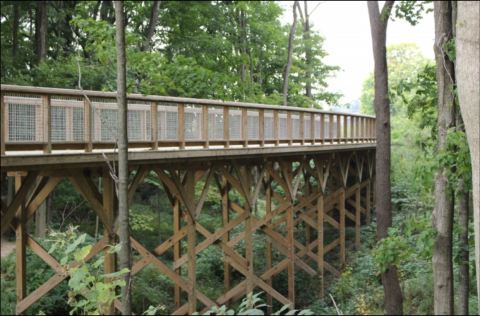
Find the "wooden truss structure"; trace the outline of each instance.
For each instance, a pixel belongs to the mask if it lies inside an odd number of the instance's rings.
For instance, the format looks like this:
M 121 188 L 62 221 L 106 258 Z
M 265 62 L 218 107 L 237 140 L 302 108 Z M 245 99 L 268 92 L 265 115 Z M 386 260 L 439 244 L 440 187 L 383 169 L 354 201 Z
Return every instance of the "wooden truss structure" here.
M 320 280 L 319 295 L 324 295 L 326 273 L 338 277 L 345 262 L 347 249 L 346 225 L 354 226 L 355 236 L 352 245 L 360 246 L 360 225 L 371 220 L 374 153 L 371 149 L 330 153 L 279 157 L 233 159 L 205 162 L 144 164 L 133 170 L 129 193 L 129 200 L 148 174 L 155 174 L 167 193 L 173 210 L 173 235 L 153 250 L 148 250 L 140 240 L 131 239 L 131 245 L 137 254 L 132 269 L 133 278 L 148 265 L 154 266 L 174 283 L 174 300 L 177 308 L 172 314 L 186 314 L 239 300 L 248 293 L 258 289 L 265 292 L 269 306 L 274 301 L 295 307 L 295 275 L 300 271 Z M 115 210 L 116 200 L 113 181 L 107 168 L 71 168 L 63 170 L 45 170 L 16 173 L 16 194 L 9 205 L 2 201 L 1 233 L 10 227 L 16 231 L 16 274 L 17 314 L 25 313 L 30 306 L 68 277 L 63 266 L 26 232 L 26 224 L 38 207 L 55 188 L 62 178 L 68 178 L 98 215 L 104 227 L 104 237 L 93 246 L 88 260 L 115 242 Z M 223 252 L 224 278 L 224 293 L 218 297 L 210 297 L 200 291 L 196 274 L 196 257 L 210 246 L 218 247 Z M 27 293 L 25 255 L 27 246 L 55 271 L 55 275 L 34 291 Z M 220 191 L 222 227 L 213 232 L 199 222 L 208 192 L 215 186 Z M 265 252 L 266 266 L 258 268 L 255 264 L 253 236 L 261 233 L 266 239 Z M 273 278 L 284 271 L 287 275 L 288 291 L 283 294 L 273 286 Z M 115 256 L 106 252 L 104 268 L 106 273 L 115 272 Z M 265 211 L 259 212 L 256 206 L 259 200 L 265 201 Z M 240 283 L 232 284 L 232 273 L 242 276 Z M 173 251 L 173 264 L 166 262 L 165 255 Z M 109 311 L 121 310 L 121 304 L 117 300 Z M 93 180 L 93 176 L 103 177 L 101 188 Z M 194 189 L 199 185 L 203 185 L 201 191 Z

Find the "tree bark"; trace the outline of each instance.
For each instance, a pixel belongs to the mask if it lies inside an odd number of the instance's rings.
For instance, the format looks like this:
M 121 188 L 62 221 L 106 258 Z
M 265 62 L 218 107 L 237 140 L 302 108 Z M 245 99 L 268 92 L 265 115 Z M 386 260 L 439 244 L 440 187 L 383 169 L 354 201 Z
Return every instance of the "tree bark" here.
M 475 233 L 475 262 L 477 274 L 478 308 L 480 310 L 480 270 L 480 88 L 479 84 L 480 80 L 480 12 L 480 3 L 472 1 L 459 1 L 458 5 L 456 29 L 456 66 L 457 88 L 461 112 L 465 124 L 465 128 L 470 151 L 472 167 L 473 216 Z
M 117 99 L 119 120 L 118 133 L 118 164 L 119 168 L 118 185 L 118 208 L 119 240 L 121 247 L 119 253 L 119 265 L 120 269 L 126 268 L 131 270 L 131 253 L 130 242 L 129 219 L 128 196 L 128 144 L 127 121 L 126 78 L 125 28 L 124 21 L 125 17 L 123 1 L 115 1 L 116 38 L 117 60 Z M 122 315 L 131 315 L 131 276 L 129 271 L 125 276 L 126 286 L 122 288 Z
M 287 62 L 285 68 L 284 74 L 283 93 L 283 105 L 286 106 L 288 105 L 288 97 L 289 75 L 292 64 L 292 59 L 293 49 L 294 43 L 293 43 L 295 35 L 297 19 L 297 13 L 296 8 L 298 5 L 298 1 L 295 1 L 293 5 L 293 20 L 292 25 L 290 31 L 288 43 L 288 49 Z
M 387 237 L 388 229 L 392 224 L 391 201 L 390 164 L 391 154 L 390 149 L 391 145 L 390 126 L 390 106 L 388 96 L 388 72 L 386 56 L 386 35 L 388 20 L 394 1 L 386 1 L 380 13 L 377 1 L 367 1 L 370 20 L 374 62 L 375 95 L 374 101 L 376 116 L 376 133 L 377 137 L 376 160 L 375 174 L 376 174 L 375 188 L 377 220 L 377 240 Z M 395 266 L 390 266 L 381 276 L 385 294 L 384 301 L 386 314 L 395 315 L 403 314 L 403 299 L 396 268 Z
M 145 34 L 145 39 L 141 49 L 143 51 L 145 51 L 151 48 L 152 42 L 152 38 L 155 33 L 156 25 L 157 27 L 159 16 L 159 10 L 161 3 L 161 1 L 153 1 L 152 6 L 148 27 Z
M 444 315 L 453 314 L 453 273 L 452 250 L 452 235 L 454 210 L 453 193 L 446 174 L 446 167 L 440 165 L 435 178 L 435 205 L 433 216 L 433 226 L 436 233 L 433 258 L 434 302 L 434 311 L 436 315 Z M 435 1 L 434 6 L 435 28 L 435 44 L 434 48 L 437 66 L 438 106 L 438 117 L 437 121 L 438 135 L 438 151 L 445 150 L 448 129 L 454 126 L 454 65 L 449 59 L 445 51 L 446 43 L 453 39 L 452 18 L 452 7 L 450 2 Z
M 459 255 L 459 290 L 458 294 L 459 300 L 458 305 L 459 307 L 458 314 L 463 315 L 468 315 L 469 311 L 469 284 L 470 280 L 469 275 L 469 238 L 468 234 L 469 214 L 469 192 L 464 179 L 460 179 L 458 191 L 459 198 L 458 199 L 459 203 L 458 207 L 459 219 L 459 224 L 460 228 L 459 233 L 459 244 L 460 248 Z
M 36 52 L 38 64 L 42 62 L 46 59 L 47 51 L 47 47 L 48 17 L 47 13 L 48 7 L 48 1 L 38 1 L 36 11 L 36 32 L 35 36 L 36 40 Z
M 14 1 L 13 6 L 13 15 L 12 36 L 12 55 L 13 65 L 17 64 L 15 63 L 18 47 L 18 39 L 19 19 L 19 3 Z
M 312 58 L 310 38 L 310 31 L 309 16 L 308 9 L 307 5 L 308 1 L 304 1 L 304 34 L 303 39 L 304 37 L 305 50 L 306 72 L 306 96 L 313 99 L 312 89 L 311 74 L 311 62 Z

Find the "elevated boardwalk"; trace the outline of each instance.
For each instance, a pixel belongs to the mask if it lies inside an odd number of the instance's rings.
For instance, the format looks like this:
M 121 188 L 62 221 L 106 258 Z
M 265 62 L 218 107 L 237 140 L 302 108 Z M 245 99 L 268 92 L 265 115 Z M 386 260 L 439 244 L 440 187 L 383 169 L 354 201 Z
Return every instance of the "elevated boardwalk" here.
M 360 226 L 371 221 L 375 200 L 372 188 L 374 181 L 375 117 L 291 107 L 173 97 L 128 95 L 128 119 L 130 180 L 128 197 L 130 202 L 147 176 L 156 178 L 168 197 L 171 207 L 171 236 L 150 250 L 132 236 L 130 245 L 135 254 L 132 270 L 134 292 L 136 275 L 149 265 L 153 266 L 170 281 L 174 307 L 166 313 L 186 314 L 237 301 L 250 292 L 264 291 L 267 305 L 287 304 L 294 308 L 298 291 L 307 290 L 296 287 L 296 275 L 318 280 L 318 294 L 322 296 L 330 278 L 338 276 L 344 266 L 349 243 L 357 249 L 360 245 Z M 67 270 L 28 233 L 27 224 L 34 219 L 36 211 L 61 181 L 66 181 L 78 191 L 97 215 L 104 230 L 104 237 L 96 242 L 86 260 L 102 252 L 105 256 L 104 272 L 111 273 L 117 271 L 114 256 L 106 251 L 117 239 L 115 180 L 111 176 L 111 168 L 116 159 L 115 146 L 117 111 L 115 93 L 1 85 L 1 181 L 4 186 L 8 177 L 15 178 L 15 196 L 1 201 L 1 233 L 11 229 L 16 232 L 16 258 L 17 314 L 28 313 L 29 307 L 69 277 Z M 202 287 L 205 281 L 198 277 L 196 267 L 197 257 L 209 247 L 218 247 L 222 254 L 218 259 L 218 270 L 223 272 L 223 289 L 220 297 L 210 297 Z M 27 293 L 26 281 L 26 250 L 27 246 L 53 269 L 54 275 L 37 289 Z M 221 225 L 213 230 L 202 225 L 205 214 L 221 217 Z M 219 198 L 220 209 L 206 206 L 207 195 L 214 189 Z M 103 313 L 112 314 L 122 309 L 120 301 L 104 307 Z M 266 240 L 261 250 L 253 240 Z M 355 231 L 349 239 L 346 233 L 348 225 Z

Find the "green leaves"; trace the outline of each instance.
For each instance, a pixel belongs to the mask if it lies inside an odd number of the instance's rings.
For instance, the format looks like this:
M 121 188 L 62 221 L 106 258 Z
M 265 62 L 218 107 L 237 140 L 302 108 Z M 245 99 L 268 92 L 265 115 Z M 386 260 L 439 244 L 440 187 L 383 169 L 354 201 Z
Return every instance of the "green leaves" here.
M 405 239 L 398 230 L 394 228 L 390 228 L 388 232 L 388 236 L 378 241 L 376 246 L 373 250 L 373 256 L 375 265 L 377 270 L 379 274 L 385 272 L 389 267 L 394 266 L 399 266 L 401 262 L 405 260 L 409 257 L 410 247 Z

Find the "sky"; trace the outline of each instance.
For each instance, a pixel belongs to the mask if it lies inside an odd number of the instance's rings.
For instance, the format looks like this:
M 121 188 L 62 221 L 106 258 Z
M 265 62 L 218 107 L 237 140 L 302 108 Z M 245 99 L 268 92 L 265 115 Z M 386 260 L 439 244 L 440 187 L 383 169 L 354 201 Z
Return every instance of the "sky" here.
M 335 77 L 328 80 L 330 90 L 344 94 L 339 103 L 343 104 L 360 99 L 362 84 L 369 73 L 373 71 L 373 58 L 370 28 L 367 5 L 365 1 L 308 1 L 308 8 L 310 12 L 320 3 L 309 19 L 313 29 L 319 32 L 325 39 L 324 47 L 329 55 L 325 60 L 328 64 L 341 66 L 341 70 L 337 73 Z M 412 26 L 406 21 L 397 19 L 388 21 L 387 36 L 387 44 L 410 43 L 416 43 L 426 57 L 433 59 L 434 29 L 433 12 L 426 14 L 419 24 Z M 285 9 L 282 20 L 287 23 L 291 23 L 293 18 L 291 9 L 293 2 L 280 2 L 280 6 Z M 303 1 L 301 3 L 303 10 Z

